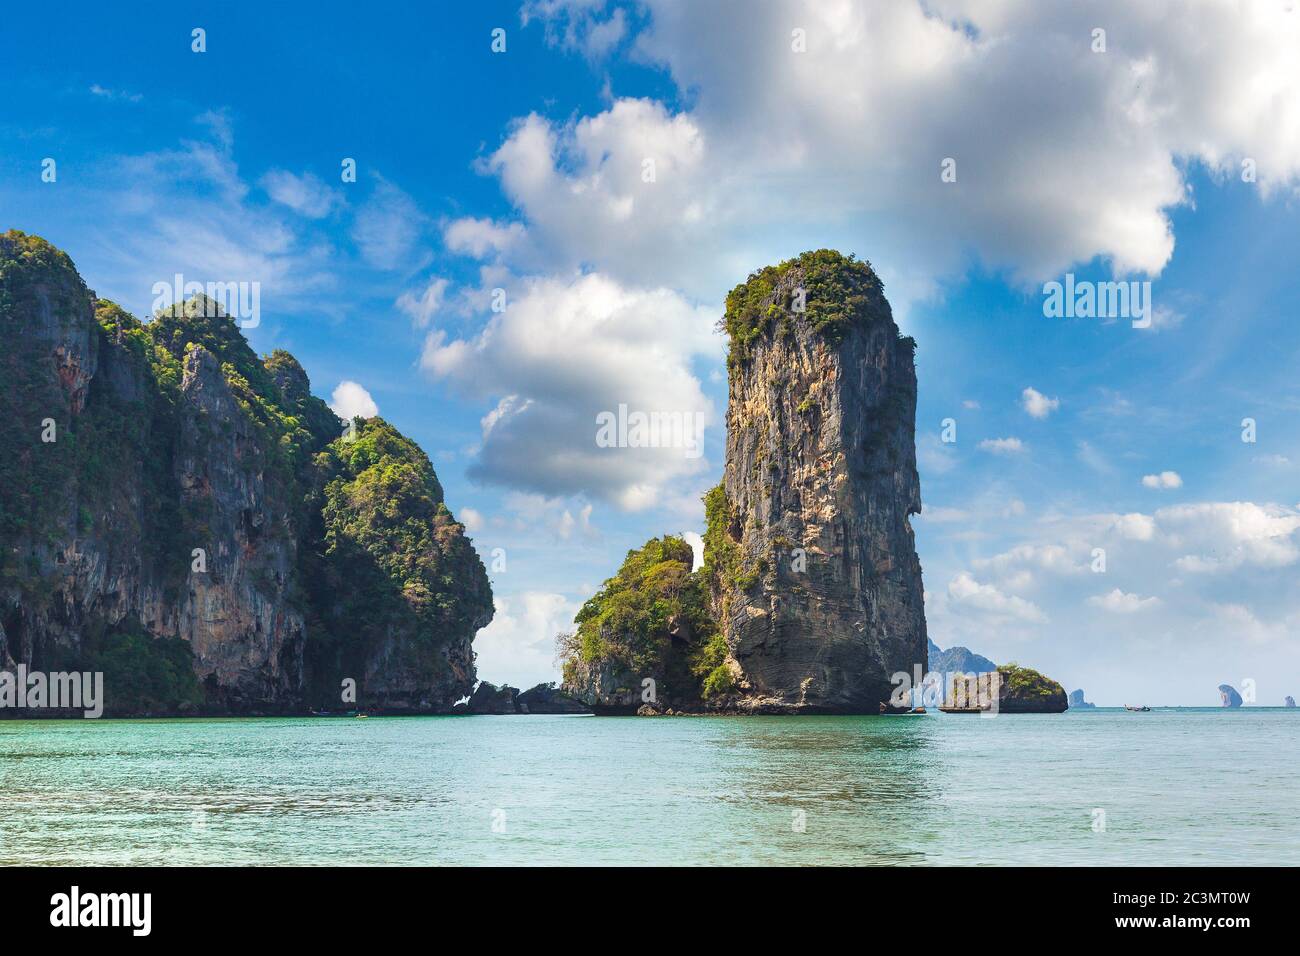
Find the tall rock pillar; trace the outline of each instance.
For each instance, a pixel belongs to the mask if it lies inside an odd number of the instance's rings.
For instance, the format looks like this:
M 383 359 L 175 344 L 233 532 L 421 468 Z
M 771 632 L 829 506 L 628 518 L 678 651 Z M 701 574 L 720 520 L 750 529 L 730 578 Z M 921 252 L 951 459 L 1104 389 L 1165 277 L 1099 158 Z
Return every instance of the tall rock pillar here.
M 726 462 L 723 484 L 709 495 L 706 552 L 716 613 L 728 645 L 738 706 L 756 711 L 874 713 L 895 689 L 890 676 L 926 662 L 927 639 L 921 570 L 909 518 L 922 510 L 915 454 L 916 381 L 913 339 L 901 337 L 878 278 L 868 264 L 825 249 L 758 271 L 729 295 L 724 323 L 731 338 Z

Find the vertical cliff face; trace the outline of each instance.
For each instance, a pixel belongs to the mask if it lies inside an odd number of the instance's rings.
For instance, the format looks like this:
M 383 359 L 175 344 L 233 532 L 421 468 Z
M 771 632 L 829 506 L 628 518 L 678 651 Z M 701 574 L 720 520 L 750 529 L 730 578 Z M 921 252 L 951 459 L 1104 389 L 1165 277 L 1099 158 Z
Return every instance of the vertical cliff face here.
M 357 681 L 360 705 L 382 710 L 447 710 L 474 687 L 472 636 L 492 617 L 491 595 L 484 568 L 445 505 L 432 466 L 419 449 L 376 418 L 340 439 L 344 424 L 311 392 L 306 373 L 287 352 L 259 359 L 231 320 L 200 298 L 161 313 L 146 325 L 88 290 L 66 255 L 35 236 L 0 234 L 0 413 L 7 425 L 0 438 L 0 669 L 104 669 L 110 708 L 118 710 L 196 708 L 244 713 L 338 704 L 342 679 Z M 147 672 L 171 674 L 147 699 L 107 680 L 117 666 L 126 685 Z M 176 660 L 187 661 L 203 692 L 172 671 Z M 388 436 L 389 444 L 356 441 L 358 433 Z
M 909 517 L 921 510 L 914 435 L 916 392 L 913 340 L 900 336 L 877 277 L 867 264 L 824 250 L 757 272 L 729 295 L 725 324 L 731 337 L 726 463 L 722 485 L 710 495 L 707 548 L 716 612 L 734 667 L 736 704 L 747 708 L 874 713 L 892 692 L 891 674 L 925 664 L 927 641 L 921 573 Z
M 823 249 L 755 273 L 729 295 L 723 325 L 730 338 L 726 458 L 723 482 L 706 495 L 705 566 L 692 572 L 685 542 L 665 537 L 634 552 L 577 617 L 578 631 L 559 640 L 566 689 L 599 712 L 698 710 L 798 713 L 876 713 L 895 691 L 891 676 L 926 664 L 927 638 L 920 567 L 909 518 L 921 508 L 914 439 L 916 387 L 912 340 L 900 336 L 877 277 L 868 265 Z

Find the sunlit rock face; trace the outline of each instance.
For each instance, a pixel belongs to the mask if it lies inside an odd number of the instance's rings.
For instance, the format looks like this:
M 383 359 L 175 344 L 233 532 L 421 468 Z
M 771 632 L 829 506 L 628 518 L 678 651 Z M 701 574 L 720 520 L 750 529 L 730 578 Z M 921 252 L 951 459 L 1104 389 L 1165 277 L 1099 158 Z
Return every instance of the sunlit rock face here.
M 343 423 L 316 397 L 298 362 L 282 351 L 261 359 L 248 345 L 235 322 L 201 296 L 143 322 L 90 292 L 67 255 L 40 238 L 13 230 L 0 236 L 0 412 L 7 425 L 0 435 L 0 667 L 53 670 L 110 667 L 106 691 L 112 712 L 271 713 L 342 704 L 343 681 L 356 685 L 355 705 L 379 711 L 449 711 L 476 683 L 471 641 L 492 616 L 491 590 L 481 562 L 442 500 L 442 489 L 424 452 L 379 418 L 358 423 L 342 438 Z
M 758 711 L 876 713 L 894 690 L 892 675 L 926 665 L 927 641 L 921 570 L 909 517 L 922 509 L 915 455 L 916 381 L 913 340 L 900 336 L 878 278 L 868 265 L 823 249 L 756 273 L 729 296 L 725 323 L 731 336 L 726 464 L 722 486 L 709 503 L 708 559 L 714 578 L 714 605 L 737 677 L 729 706 Z

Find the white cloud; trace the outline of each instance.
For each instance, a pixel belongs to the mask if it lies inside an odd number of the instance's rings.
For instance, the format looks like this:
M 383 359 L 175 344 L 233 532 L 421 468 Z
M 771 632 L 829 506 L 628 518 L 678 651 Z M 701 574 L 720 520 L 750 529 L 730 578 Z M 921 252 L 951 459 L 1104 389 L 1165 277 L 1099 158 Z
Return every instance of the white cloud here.
M 518 222 L 499 224 L 490 219 L 481 219 L 467 217 L 451 221 L 444 229 L 444 242 L 450 251 L 467 254 L 475 258 L 484 258 L 490 253 L 500 253 L 516 245 L 525 236 L 525 228 Z
M 558 633 L 572 629 L 578 606 L 559 593 L 528 591 L 494 598 L 494 620 L 475 637 L 476 666 L 480 678 L 498 684 L 507 683 L 525 690 L 538 683 L 558 679 L 554 662 L 554 638 Z
M 482 514 L 474 508 L 465 507 L 458 510 L 458 517 L 461 522 L 466 528 L 466 532 L 472 534 L 484 527 L 484 520 Z
M 1138 513 L 1131 513 L 1116 517 L 1112 525 L 1113 529 L 1123 538 L 1136 541 L 1149 541 L 1154 538 L 1156 530 L 1156 522 L 1152 517 Z
M 1033 418 L 1042 420 L 1047 418 L 1051 413 L 1059 408 L 1060 402 L 1058 398 L 1050 398 L 1031 387 L 1026 387 L 1022 393 L 1022 407 Z
M 140 102 L 143 98 L 142 94 L 134 93 L 123 90 L 116 90 L 104 87 L 99 84 L 92 84 L 89 88 L 89 92 L 98 97 L 110 100 L 118 100 L 130 102 Z
M 1136 594 L 1126 593 L 1117 588 L 1105 594 L 1089 597 L 1088 603 L 1111 613 L 1124 614 L 1130 614 L 1159 607 L 1162 603 L 1158 597 L 1143 598 Z
M 1181 476 L 1175 471 L 1164 471 L 1158 474 L 1147 475 L 1142 478 L 1142 484 L 1145 488 L 1162 490 L 1175 489 L 1182 487 L 1183 482 Z
M 992 585 L 979 583 L 967 572 L 962 571 L 948 584 L 947 593 L 949 600 L 964 610 L 971 610 L 995 617 L 1022 623 L 1046 623 L 1047 616 L 1033 603 L 1021 598 L 1005 594 Z
M 409 316 L 416 328 L 424 328 L 428 327 L 443 305 L 449 284 L 448 280 L 441 278 L 434 278 L 426 286 L 423 292 L 418 297 L 409 292 L 401 294 L 396 303 L 398 309 Z
M 1155 519 L 1174 547 L 1195 550 L 1174 562 L 1180 570 L 1196 573 L 1230 570 L 1241 566 L 1264 567 L 1285 567 L 1300 561 L 1300 542 L 1297 533 L 1300 528 L 1300 511 L 1274 505 L 1260 505 L 1249 502 L 1187 504 L 1158 510 Z
M 1024 450 L 1024 443 L 1017 437 L 1005 437 L 1004 438 L 986 439 L 979 442 L 978 447 L 982 450 L 995 454 L 1004 455 L 1016 454 Z
M 1076 558 L 1069 547 L 1054 543 L 1035 543 L 1018 545 L 991 558 L 976 558 L 971 564 L 978 570 L 990 572 L 1002 582 L 1019 591 L 1032 584 L 1034 572 L 1043 572 L 1056 575 L 1066 575 L 1080 573 L 1088 569 L 1086 563 Z
M 1199 162 L 1226 176 L 1248 155 L 1257 161 L 1264 195 L 1293 186 L 1300 171 L 1300 101 L 1295 96 L 1300 19 L 1277 4 L 1155 2 L 1155 8 L 1114 0 L 1091 5 L 1086 19 L 1069 7 L 1026 0 L 942 0 L 880 4 L 722 2 L 690 4 L 651 0 L 644 7 L 648 24 L 632 42 L 639 57 L 665 66 L 689 107 L 675 111 L 649 100 L 615 99 L 605 111 L 558 126 L 534 115 L 519 123 L 488 163 L 527 220 L 534 257 L 555 267 L 584 264 L 645 285 L 651 271 L 679 276 L 687 292 L 709 298 L 758 265 L 815 244 L 843 246 L 876 261 L 898 300 L 933 288 L 934 277 L 965 271 L 971 249 L 982 263 L 1028 279 L 1057 276 L 1071 264 L 1106 258 L 1117 273 L 1159 273 L 1173 252 L 1170 210 L 1188 200 L 1187 170 Z M 529 11 L 558 36 L 595 16 L 591 4 L 537 3 Z M 1105 23 L 1111 45 L 1103 55 L 1091 51 L 1092 23 Z M 807 29 L 808 53 L 789 52 L 791 23 Z M 958 182 L 940 182 L 940 160 L 957 160 Z M 645 158 L 657 159 L 657 182 L 640 182 Z M 1179 29 L 1152 28 L 1176 16 Z
M 194 120 L 204 133 L 196 139 L 182 139 L 176 148 L 129 156 L 111 156 L 85 170 L 81 177 L 88 189 L 70 212 L 70 222 L 82 233 L 84 246 L 93 253 L 78 256 L 78 265 L 87 276 L 96 276 L 96 291 L 142 316 L 151 314 L 154 282 L 170 282 L 176 272 L 196 281 L 246 281 L 259 283 L 264 327 L 274 327 L 275 318 L 308 301 L 316 307 L 337 284 L 330 245 L 302 231 L 302 221 L 277 207 L 249 202 L 250 189 L 233 158 L 231 126 L 222 114 L 206 113 Z
M 262 177 L 260 183 L 270 197 L 275 201 L 311 219 L 318 219 L 327 215 L 338 200 L 338 196 L 322 181 L 310 172 L 299 175 L 283 170 L 271 170 Z
M 928 523 L 954 523 L 967 521 L 971 517 L 968 511 L 957 508 L 938 506 L 925 506 L 918 517 Z
M 337 385 L 332 393 L 330 407 L 339 417 L 349 421 L 355 417 L 370 418 L 378 415 L 378 407 L 368 391 L 362 386 L 354 381 L 344 380 Z
M 535 18 L 540 19 L 546 24 L 546 39 L 550 45 L 580 51 L 590 59 L 597 60 L 609 54 L 627 35 L 626 12 L 620 7 L 616 7 L 602 20 L 604 0 L 579 0 L 569 3 L 552 0 L 531 0 L 524 4 L 521 13 L 522 22 L 526 25 Z
M 360 207 L 354 218 L 351 235 L 366 262 L 376 268 L 394 270 L 416 267 L 419 263 L 417 246 L 427 225 L 427 219 L 411 197 L 391 182 L 375 174 L 376 184 L 374 191 Z
M 433 331 L 426 342 L 421 366 L 434 377 L 445 380 L 470 397 L 496 402 L 482 420 L 482 449 L 470 472 L 472 477 L 549 497 L 585 494 L 635 511 L 656 503 L 665 489 L 707 468 L 707 460 L 685 448 L 603 448 L 596 445 L 597 415 L 625 405 L 631 410 L 700 414 L 707 426 L 714 423 L 714 409 L 691 370 L 691 359 L 700 354 L 718 362 L 722 344 L 712 332 L 713 312 L 692 306 L 676 293 L 662 289 L 632 289 L 594 273 L 567 280 L 540 277 L 523 280 L 512 291 L 506 311 L 494 315 L 478 335 L 450 340 L 442 329 Z

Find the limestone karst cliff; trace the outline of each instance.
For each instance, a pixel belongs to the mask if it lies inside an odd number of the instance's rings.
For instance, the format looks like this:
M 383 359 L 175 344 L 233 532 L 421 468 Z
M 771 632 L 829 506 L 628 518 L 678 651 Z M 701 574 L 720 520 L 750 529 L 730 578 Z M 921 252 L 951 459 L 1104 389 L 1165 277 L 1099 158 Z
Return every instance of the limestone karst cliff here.
M 258 359 L 233 321 L 199 297 L 142 322 L 88 290 L 67 255 L 37 237 L 14 231 L 0 235 L 0 411 L 5 423 L 0 449 L 0 669 L 103 669 L 110 712 L 283 712 L 339 704 L 343 679 L 357 681 L 357 705 L 380 711 L 447 711 L 474 687 L 473 636 L 492 616 L 491 593 L 483 566 L 448 509 L 428 457 L 383 420 L 355 421 L 350 431 L 311 391 L 305 371 L 287 352 Z
M 913 340 L 900 336 L 877 276 L 867 263 L 822 249 L 756 272 L 729 294 L 723 325 L 730 339 L 726 458 L 722 483 L 706 496 L 705 569 L 683 576 L 666 546 L 629 553 L 629 562 L 579 616 L 579 632 L 559 648 L 566 661 L 566 686 L 594 708 L 625 712 L 642 706 L 753 712 L 873 713 L 892 696 L 891 676 L 926 664 L 927 642 L 920 567 L 909 519 L 921 509 L 914 440 L 916 388 Z M 707 621 L 701 621 L 690 589 L 707 591 Z

